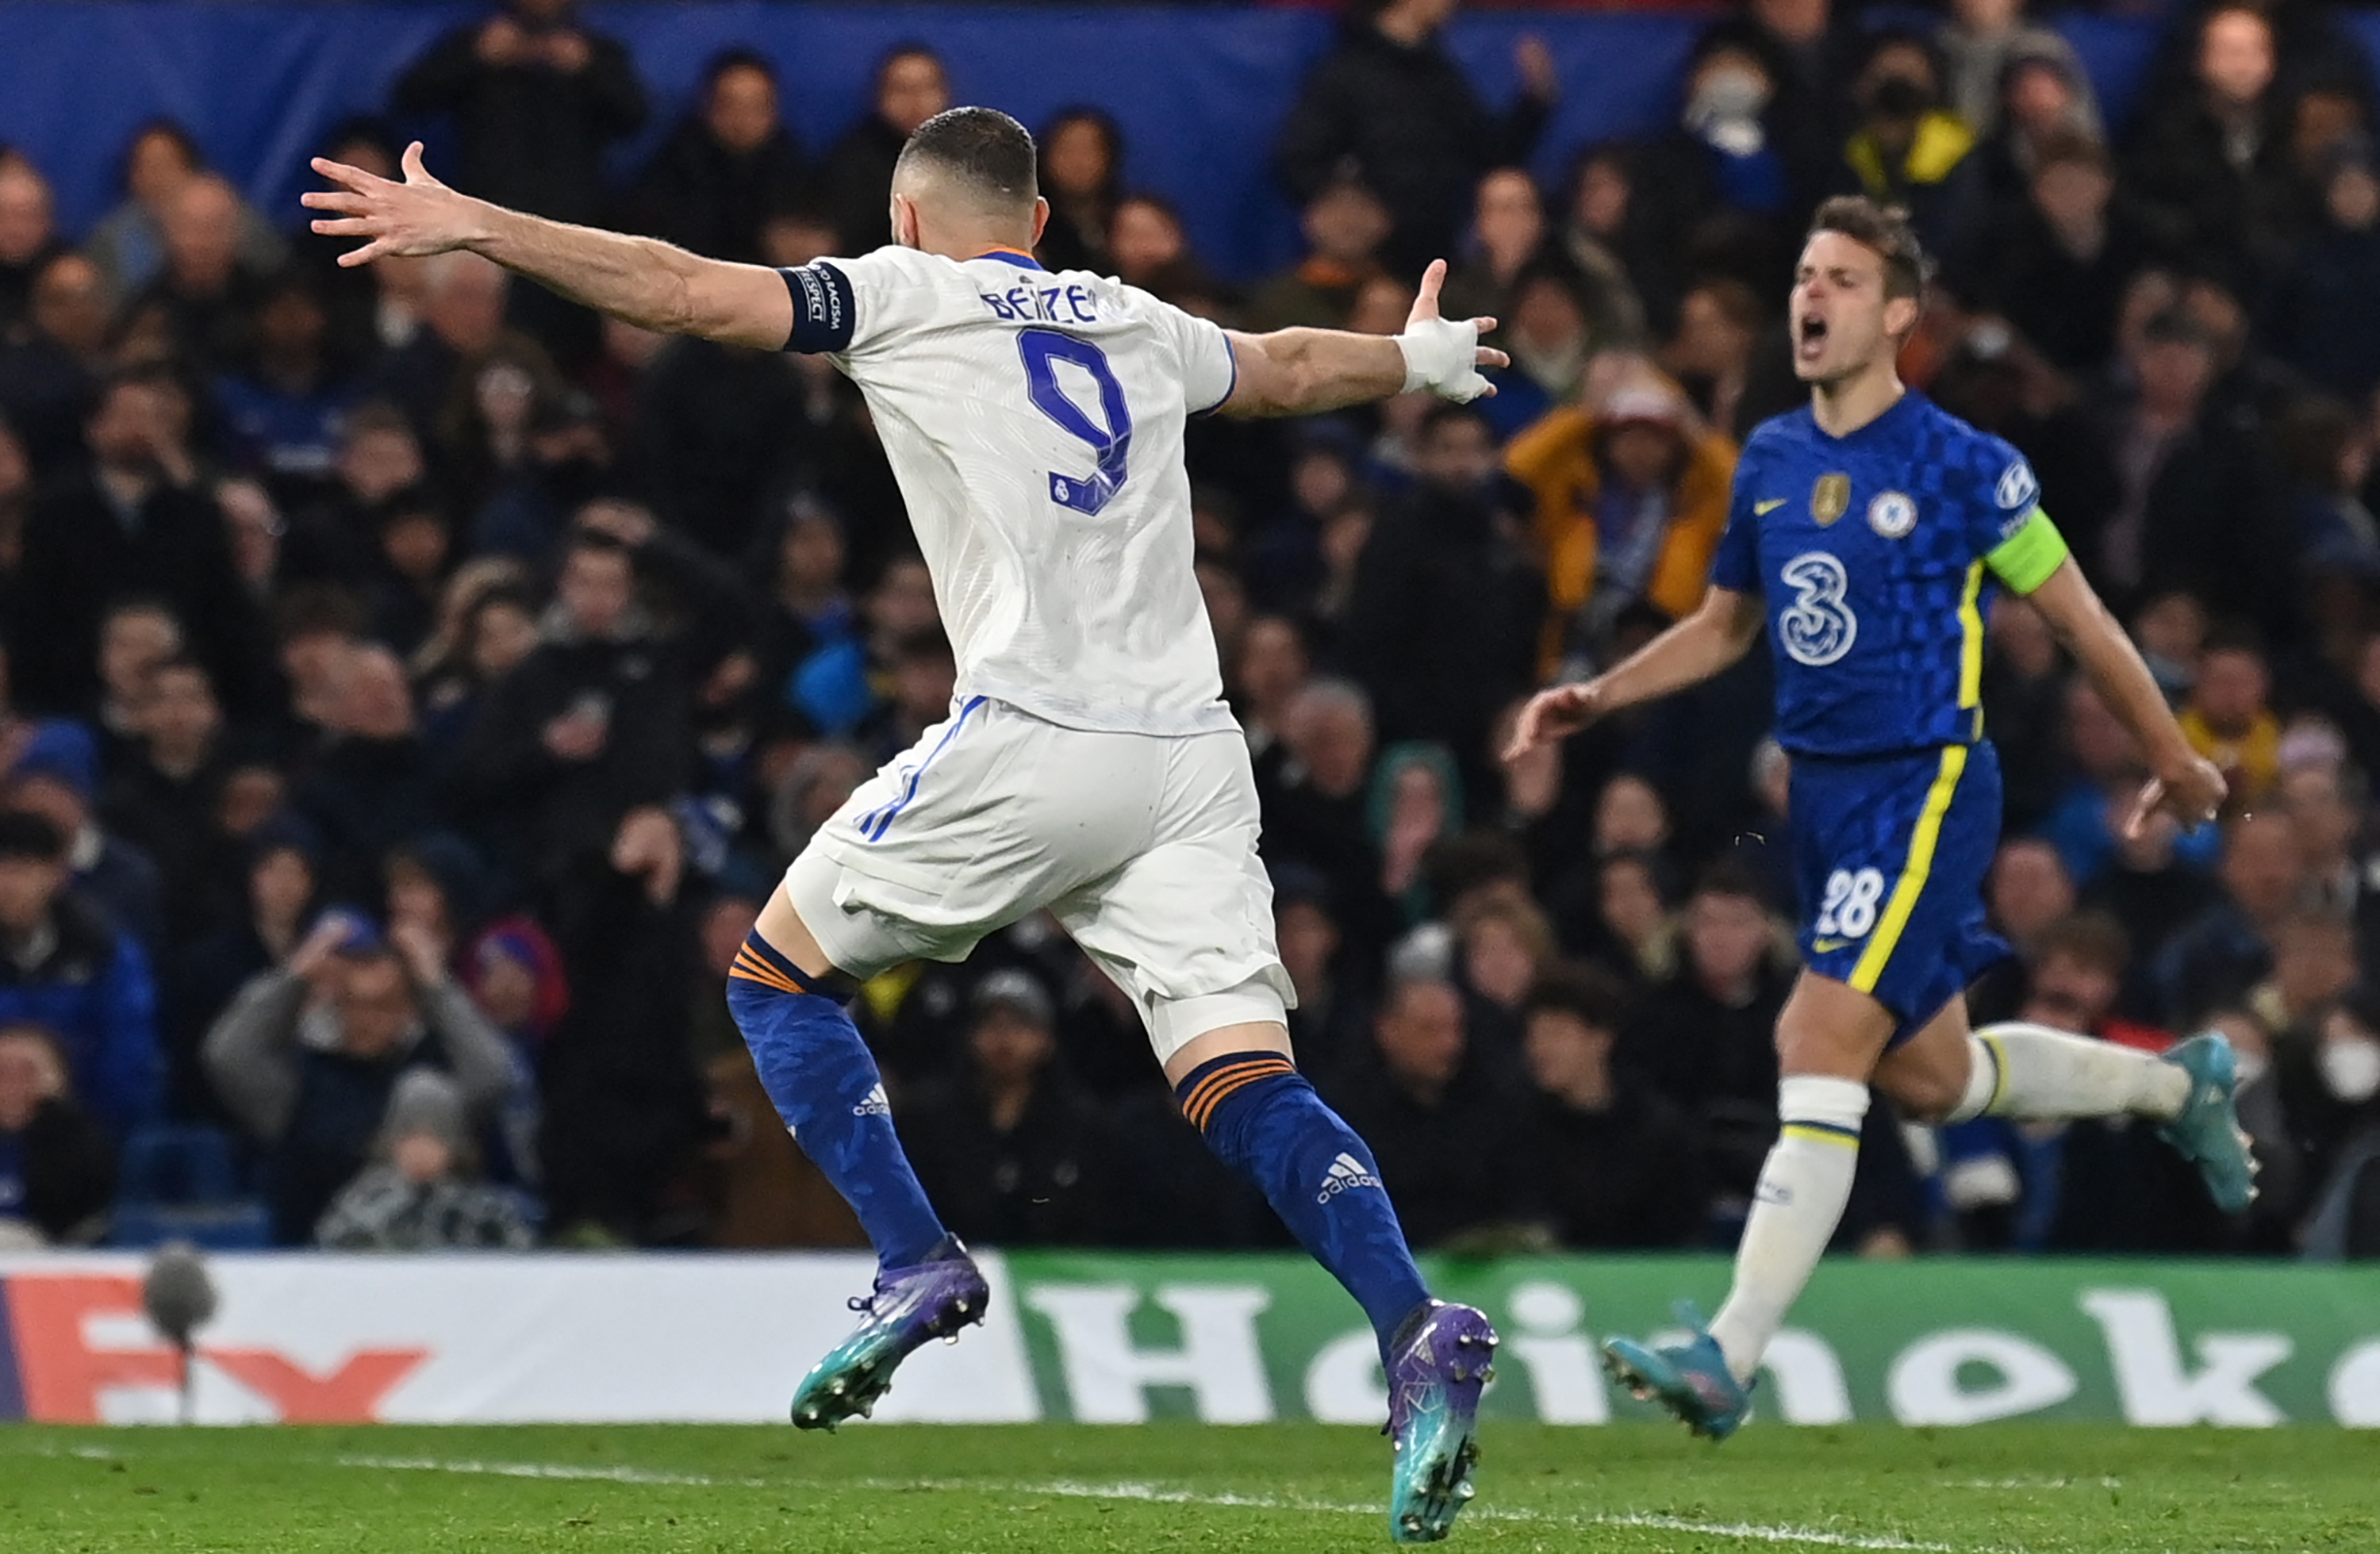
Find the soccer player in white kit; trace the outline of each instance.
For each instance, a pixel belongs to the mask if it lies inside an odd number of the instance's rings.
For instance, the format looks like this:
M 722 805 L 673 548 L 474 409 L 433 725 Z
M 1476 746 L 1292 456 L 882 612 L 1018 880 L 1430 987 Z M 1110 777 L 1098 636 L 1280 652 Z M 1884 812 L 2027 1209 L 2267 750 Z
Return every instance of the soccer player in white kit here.
M 1183 429 L 1192 414 L 1307 414 L 1423 388 L 1463 401 L 1492 391 L 1478 370 L 1505 360 L 1476 339 L 1494 321 L 1439 318 L 1439 263 L 1427 273 L 1405 333 L 1392 339 L 1315 329 L 1233 334 L 1108 277 L 1043 272 L 1029 253 L 1046 221 L 1030 136 L 1005 114 L 960 107 L 921 125 L 900 157 L 890 196 L 896 247 L 783 271 L 706 260 L 662 243 L 540 220 L 466 197 L 434 181 L 409 147 L 401 183 L 317 159 L 337 189 L 306 194 L 317 233 L 366 239 L 340 262 L 467 249 L 628 322 L 749 346 L 827 353 L 863 390 L 907 505 L 960 665 L 952 715 L 854 795 L 790 868 L 736 961 L 729 1001 L 783 1122 L 858 1213 L 882 1265 L 860 1328 L 806 1377 L 793 1405 L 796 1424 L 825 1427 L 868 1410 L 907 1353 L 981 1317 L 987 1289 L 965 1248 L 944 1232 L 901 1151 L 875 1063 L 843 1005 L 860 982 L 904 961 L 962 958 L 989 932 L 1047 906 L 1135 1002 L 1186 1115 L 1366 1309 L 1388 1370 L 1395 1454 L 1390 1531 L 1400 1541 L 1435 1541 L 1470 1495 L 1476 1404 L 1496 1339 L 1483 1313 L 1429 1299 L 1365 1145 L 1294 1071 L 1284 1016 L 1294 992 L 1276 953 L 1249 754 L 1222 696 L 1217 654 L 1196 580 Z

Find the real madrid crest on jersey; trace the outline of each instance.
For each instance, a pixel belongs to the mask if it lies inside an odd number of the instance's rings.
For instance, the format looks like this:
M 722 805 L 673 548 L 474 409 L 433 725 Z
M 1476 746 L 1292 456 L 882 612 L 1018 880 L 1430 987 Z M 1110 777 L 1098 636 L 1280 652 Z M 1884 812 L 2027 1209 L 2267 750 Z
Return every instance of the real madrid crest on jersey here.
M 1909 534 L 1914 528 L 1917 513 L 1913 500 L 1905 493 L 1896 491 L 1888 491 L 1876 496 L 1868 506 L 1867 518 L 1871 528 L 1878 536 L 1889 540 L 1898 540 Z
M 1822 527 L 1832 525 L 1848 512 L 1851 496 L 1851 478 L 1845 473 L 1830 473 L 1820 476 L 1814 485 L 1811 499 L 1811 510 L 1814 519 Z

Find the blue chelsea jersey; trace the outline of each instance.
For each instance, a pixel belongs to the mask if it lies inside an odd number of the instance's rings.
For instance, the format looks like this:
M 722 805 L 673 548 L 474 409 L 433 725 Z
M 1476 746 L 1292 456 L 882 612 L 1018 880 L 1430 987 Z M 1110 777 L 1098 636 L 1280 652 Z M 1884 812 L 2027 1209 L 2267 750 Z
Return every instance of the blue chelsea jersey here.
M 1778 736 L 1788 751 L 1827 757 L 1873 756 L 1981 740 L 1984 625 L 1999 573 L 2029 592 L 2065 553 L 2039 510 L 2035 477 L 2019 453 L 1910 392 L 1877 419 L 1840 439 L 1821 431 L 1808 407 L 1761 423 L 1746 443 L 1735 474 L 1728 527 L 1713 562 L 1713 585 L 1764 597 L 1776 666 Z

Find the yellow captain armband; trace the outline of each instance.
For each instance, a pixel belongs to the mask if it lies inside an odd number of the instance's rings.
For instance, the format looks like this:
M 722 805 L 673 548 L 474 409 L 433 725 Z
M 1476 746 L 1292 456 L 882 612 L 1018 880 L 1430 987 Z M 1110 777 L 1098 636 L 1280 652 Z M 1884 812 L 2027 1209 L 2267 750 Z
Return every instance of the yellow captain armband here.
M 2019 528 L 1984 558 L 1986 565 L 2004 585 L 2020 595 L 2030 594 L 2048 580 L 2070 555 L 2069 545 L 2045 511 L 2035 505 Z

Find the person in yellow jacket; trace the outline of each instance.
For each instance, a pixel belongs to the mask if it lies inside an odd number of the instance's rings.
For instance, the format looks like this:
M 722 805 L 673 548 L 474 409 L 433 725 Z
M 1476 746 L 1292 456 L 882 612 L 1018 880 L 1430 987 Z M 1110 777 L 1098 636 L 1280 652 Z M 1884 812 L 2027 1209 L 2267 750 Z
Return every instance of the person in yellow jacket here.
M 1543 659 L 1548 674 L 1570 659 L 1595 660 L 1611 624 L 1628 604 L 1646 601 L 1675 619 L 1691 613 L 1702 597 L 1711 559 L 1725 526 L 1737 449 L 1731 439 L 1697 424 L 1675 389 L 1641 382 L 1619 387 L 1595 407 L 1560 407 L 1516 436 L 1506 450 L 1506 470 L 1534 494 L 1534 536 L 1553 602 Z

